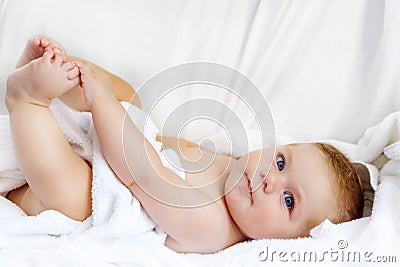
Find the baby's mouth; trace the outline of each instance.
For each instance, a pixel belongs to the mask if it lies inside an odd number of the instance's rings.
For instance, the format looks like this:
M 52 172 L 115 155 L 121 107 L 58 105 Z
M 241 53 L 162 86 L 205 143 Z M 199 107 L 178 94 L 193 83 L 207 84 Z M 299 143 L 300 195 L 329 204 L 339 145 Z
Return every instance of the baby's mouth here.
M 248 184 L 248 188 L 250 195 L 251 201 L 252 199 L 252 193 L 251 182 L 249 178 L 247 177 L 246 177 Z

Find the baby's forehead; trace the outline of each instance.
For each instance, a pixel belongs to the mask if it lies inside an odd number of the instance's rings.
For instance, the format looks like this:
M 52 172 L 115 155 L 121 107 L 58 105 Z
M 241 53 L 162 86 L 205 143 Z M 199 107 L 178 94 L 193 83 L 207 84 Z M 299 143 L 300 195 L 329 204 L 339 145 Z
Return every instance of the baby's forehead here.
M 314 145 L 312 144 L 314 143 L 291 143 L 282 145 L 283 147 L 296 148 L 300 148 L 306 150 L 314 150 L 319 151 L 319 149 Z
M 288 154 L 289 152 L 291 162 L 288 163 L 293 169 L 307 181 L 310 180 L 317 182 L 323 182 L 330 181 L 331 175 L 326 158 L 322 152 L 318 148 L 311 144 L 298 144 L 294 145 L 287 145 L 286 148 Z
M 285 150 L 292 155 L 290 155 L 292 159 L 298 162 L 305 162 L 303 161 L 314 162 L 320 164 L 326 165 L 326 159 L 322 151 L 317 147 L 311 143 L 292 143 L 294 144 L 289 144 L 278 147 L 278 149 L 280 148 Z
M 289 145 L 285 147 L 292 153 L 292 168 L 291 173 L 298 184 L 296 185 L 300 188 L 304 214 L 303 215 L 305 220 L 317 222 L 334 215 L 336 211 L 337 198 L 335 188 L 333 184 L 332 175 L 329 170 L 324 154 L 314 145 L 305 143 L 307 144 L 301 144 Z

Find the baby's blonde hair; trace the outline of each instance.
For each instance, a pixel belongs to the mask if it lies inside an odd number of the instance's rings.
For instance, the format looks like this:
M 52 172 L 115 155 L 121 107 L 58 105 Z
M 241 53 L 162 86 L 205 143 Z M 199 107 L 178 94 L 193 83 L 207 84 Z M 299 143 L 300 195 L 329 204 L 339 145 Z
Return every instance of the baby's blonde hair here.
M 335 187 L 337 198 L 337 204 L 339 209 L 334 218 L 328 218 L 334 223 L 340 223 L 356 219 L 362 217 L 364 204 L 364 197 L 361 178 L 352 164 L 343 153 L 331 145 L 317 142 L 318 143 L 311 143 L 320 150 L 325 157 L 328 167 L 328 169 L 333 176 L 333 183 Z

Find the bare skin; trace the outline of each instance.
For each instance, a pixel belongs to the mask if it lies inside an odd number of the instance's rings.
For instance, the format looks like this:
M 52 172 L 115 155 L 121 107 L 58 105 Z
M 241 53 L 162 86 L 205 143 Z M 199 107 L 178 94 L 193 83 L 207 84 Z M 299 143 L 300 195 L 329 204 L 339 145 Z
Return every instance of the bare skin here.
M 310 228 L 324 219 L 334 216 L 336 209 L 336 200 L 327 168 L 320 151 L 308 144 L 278 147 L 271 163 L 270 159 L 272 154 L 265 150 L 254 151 L 238 159 L 225 155 L 217 154 L 211 166 L 197 173 L 186 173 L 185 181 L 163 166 L 158 154 L 130 120 L 125 120 L 125 111 L 115 96 L 113 76 L 95 65 L 82 60 L 68 61 L 54 48 L 11 73 L 7 82 L 6 104 L 9 111 L 12 135 L 17 158 L 28 185 L 11 192 L 9 199 L 21 206 L 28 215 L 34 215 L 48 209 L 55 209 L 76 220 L 84 220 L 91 212 L 91 169 L 71 148 L 64 138 L 48 108 L 50 101 L 81 85 L 83 89 L 84 107 L 90 110 L 103 153 L 118 178 L 139 200 L 152 219 L 167 233 L 166 246 L 178 252 L 212 253 L 247 239 L 274 238 L 293 238 L 307 235 Z M 138 179 L 154 186 L 162 178 L 178 186 L 193 188 L 216 181 L 222 197 L 203 206 L 195 208 L 183 208 L 164 204 L 145 193 L 137 183 Z M 189 142 L 168 138 L 164 147 L 175 147 L 182 158 L 197 159 L 201 153 L 205 156 L 211 156 L 211 152 L 203 150 Z M 199 189 L 191 193 L 205 200 L 210 199 L 208 193 Z M 131 138 L 123 144 L 123 130 L 130 134 Z M 133 163 L 131 170 L 125 163 L 126 154 Z M 29 131 L 29 140 L 24 134 Z
M 63 56 L 52 51 L 46 51 L 43 56 L 28 63 L 12 72 L 8 77 L 7 84 L 6 104 L 9 112 L 11 132 L 17 159 L 21 170 L 29 185 L 14 191 L 9 195 L 9 199 L 19 204 L 28 215 L 34 215 L 48 209 L 55 209 L 76 220 L 84 220 L 91 212 L 91 200 L 90 196 L 91 180 L 91 168 L 72 149 L 61 132 L 51 112 L 48 108 L 52 99 L 79 85 L 80 81 L 78 68 L 71 62 L 64 62 Z M 25 134 L 29 131 L 29 137 Z M 75 166 L 71 170 L 70 166 Z
M 92 67 L 100 70 L 109 76 L 111 83 L 113 94 L 118 101 L 122 101 L 129 102 L 136 106 L 140 108 L 141 104 L 140 100 L 137 96 L 135 91 L 128 83 L 117 76 L 103 69 L 92 63 L 90 63 Z M 71 107 L 77 110 L 84 111 L 90 111 L 88 106 L 86 105 L 81 85 L 75 87 L 59 97 L 59 99 Z M 83 60 L 73 56 L 67 56 L 68 60 L 75 63 Z
M 91 214 L 91 199 L 90 195 L 91 179 L 91 170 L 88 165 L 75 154 L 64 139 L 51 113 L 47 108 L 51 99 L 58 96 L 61 100 L 73 108 L 82 111 L 88 111 L 84 98 L 78 69 L 75 63 L 79 58 L 64 55 L 66 50 L 59 44 L 50 38 L 43 36 L 35 36 L 29 39 L 23 52 L 18 61 L 16 70 L 8 77 L 6 104 L 10 114 L 10 121 L 18 160 L 22 162 L 21 167 L 28 182 L 27 184 L 10 192 L 7 197 L 19 206 L 29 215 L 34 215 L 51 208 L 58 210 L 70 217 L 78 220 L 82 220 Z M 110 76 L 114 90 L 114 96 L 121 101 L 130 101 L 136 93 L 131 86 L 116 76 L 106 71 L 102 70 Z M 51 155 L 57 156 L 60 161 L 54 162 L 54 168 L 47 168 L 49 163 L 40 159 L 40 155 L 36 156 L 33 150 L 41 151 L 45 158 L 52 159 Z M 67 159 L 74 165 L 76 180 L 72 179 L 68 176 L 75 174 L 56 163 Z M 68 191 L 70 185 L 72 190 L 76 185 L 79 190 L 70 192 L 72 200 L 72 194 L 79 193 L 82 197 L 78 202 L 69 200 L 64 196 Z M 31 139 L 46 140 L 45 149 L 36 147 Z M 65 148 L 66 153 L 58 153 L 50 148 L 57 146 Z M 20 135 L 20 133 L 29 130 L 30 131 L 29 140 Z M 57 174 L 58 178 L 50 178 L 58 171 L 65 172 L 65 176 Z M 31 131 L 30 129 L 38 128 L 39 124 L 42 131 Z M 58 200 L 62 194 L 65 201 Z M 136 103 L 140 108 L 140 102 L 137 98 Z M 38 167 L 34 171 L 30 165 Z M 67 189 L 66 192 L 61 191 L 63 187 Z M 69 180 L 76 182 L 69 184 Z M 78 205 L 74 209 L 73 205 Z
M 46 36 L 39 35 L 32 37 L 28 40 L 23 52 L 17 62 L 16 68 L 20 68 L 33 60 L 43 56 L 46 51 L 52 51 L 62 56 L 63 62 L 69 61 L 72 64 L 82 59 L 73 56 L 67 55 L 64 47 L 54 40 Z M 135 93 L 134 89 L 125 81 L 111 73 L 103 70 L 110 77 L 115 98 L 121 101 L 130 102 L 140 108 L 141 106 L 140 100 L 138 97 L 134 97 Z M 58 98 L 71 107 L 80 111 L 89 111 L 89 109 L 86 105 L 83 95 L 82 87 L 79 84 L 58 97 Z M 101 68 L 93 64 L 94 67 L 101 69 Z
M 16 67 L 17 69 L 27 64 L 31 61 L 40 57 L 44 54 L 45 51 L 53 51 L 57 54 L 63 55 L 64 56 L 63 60 L 66 61 L 65 53 L 65 49 L 59 44 L 54 40 L 48 37 L 37 35 L 39 36 L 34 36 L 29 39 L 24 50 L 21 55 L 17 62 Z
M 335 215 L 336 207 L 336 199 L 330 183 L 329 173 L 320 151 L 310 145 L 303 145 L 280 147 L 270 169 L 267 163 L 272 154 L 267 151 L 255 151 L 243 156 L 238 160 L 226 155 L 217 154 L 215 159 L 209 167 L 198 173 L 186 173 L 185 181 L 163 166 L 158 154 L 130 120 L 125 120 L 125 110 L 113 97 L 107 76 L 103 75 L 84 62 L 76 63 L 80 69 L 82 83 L 87 103 L 92 113 L 95 127 L 104 154 L 109 164 L 123 184 L 138 198 L 146 211 L 152 218 L 168 235 L 165 245 L 178 252 L 212 253 L 247 239 L 274 238 L 293 238 L 308 235 L 309 230 L 324 219 Z M 217 200 L 210 199 L 208 194 L 200 189 L 190 192 L 201 200 L 212 202 L 208 205 L 194 208 L 183 208 L 164 204 L 148 195 L 137 182 L 138 180 L 155 188 L 161 187 L 157 182 L 161 178 L 179 186 L 191 188 L 205 185 L 215 181 L 222 197 Z M 178 155 L 189 160 L 196 160 L 201 152 L 204 157 L 212 153 L 196 147 L 190 147 L 190 143 L 177 140 L 168 140 L 178 144 L 182 144 L 186 147 L 179 147 Z M 131 169 L 125 164 L 125 156 L 133 162 Z M 123 131 L 131 137 L 123 142 Z M 289 155 L 286 163 L 282 154 Z M 294 196 L 299 200 L 295 207 Z

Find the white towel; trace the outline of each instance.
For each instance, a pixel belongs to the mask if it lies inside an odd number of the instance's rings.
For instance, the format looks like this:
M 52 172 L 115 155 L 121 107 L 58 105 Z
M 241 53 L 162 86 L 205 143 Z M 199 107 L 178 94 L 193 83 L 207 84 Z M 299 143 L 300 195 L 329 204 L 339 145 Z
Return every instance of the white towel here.
M 0 196 L 0 235 L 43 234 L 60 235 L 70 233 L 78 233 L 83 231 L 98 236 L 136 235 L 154 230 L 156 226 L 147 214 L 141 207 L 139 202 L 117 178 L 107 163 L 101 151 L 99 142 L 95 132 L 90 113 L 85 113 L 74 111 L 56 99 L 50 107 L 64 135 L 76 153 L 93 165 L 92 197 L 92 215 L 83 222 L 78 222 L 68 218 L 59 212 L 51 210 L 45 211 L 36 216 L 28 216 L 14 204 Z M 8 115 L 1 115 L 0 120 L 0 150 L 3 156 L 0 157 L 0 192 L 5 192 L 23 185 L 25 181 L 18 167 L 13 149 L 8 119 Z M 160 143 L 155 141 L 157 129 L 151 120 L 146 120 L 147 114 L 127 103 L 122 103 L 131 118 L 157 151 L 161 149 Z M 165 164 L 182 177 L 182 173 L 178 172 L 163 159 L 163 154 L 159 154 Z M 161 242 L 165 237 L 162 231 L 158 231 Z
M 356 144 L 352 144 L 333 140 L 328 140 L 329 143 L 335 146 L 345 154 L 352 160 L 366 163 L 365 165 L 369 168 L 371 180 L 371 184 L 376 191 L 371 218 L 362 219 L 369 223 L 359 223 L 360 220 L 346 223 L 339 225 L 334 225 L 328 222 L 323 223 L 312 231 L 314 237 L 335 238 L 339 240 L 341 236 L 345 233 L 352 237 L 352 242 L 362 248 L 373 248 L 378 251 L 400 253 L 397 244 L 400 237 L 400 231 L 398 225 L 400 218 L 400 196 L 398 193 L 400 189 L 400 111 L 388 115 L 378 124 L 366 130 L 365 134 Z
M 388 115 L 378 124 L 368 128 L 360 140 L 355 144 L 334 140 L 314 140 L 330 143 L 341 151 L 352 161 L 364 164 L 370 173 L 370 184 L 376 191 L 371 216 L 339 224 L 332 224 L 328 219 L 310 231 L 313 239 L 302 239 L 294 241 L 270 240 L 263 240 L 253 241 L 248 244 L 241 244 L 232 248 L 233 254 L 240 255 L 254 252 L 255 244 L 277 248 L 287 252 L 291 249 L 298 251 L 302 248 L 318 251 L 327 250 L 322 244 L 329 244 L 338 250 L 337 243 L 342 240 L 349 244 L 348 250 L 373 252 L 373 255 L 391 255 L 400 256 L 400 250 L 397 244 L 400 237 L 400 229 L 398 225 L 400 221 L 400 169 L 400 111 Z M 217 265 L 224 262 L 224 256 L 209 258 L 201 257 L 204 265 L 213 263 Z M 216 151 L 224 153 L 229 150 L 228 140 L 219 140 Z M 227 256 L 232 254 L 225 251 L 219 254 Z M 212 138 L 223 136 L 217 133 Z M 330 262 L 325 260 L 324 264 Z M 303 265 L 308 266 L 309 262 Z
M 369 170 L 371 178 L 371 185 L 376 190 L 379 183 L 383 176 L 387 175 L 392 176 L 400 175 L 400 168 L 399 164 L 400 160 L 400 111 L 397 111 L 388 115 L 378 124 L 371 127 L 366 130 L 362 138 L 360 138 L 357 144 L 352 144 L 335 140 L 327 140 L 325 141 L 333 145 L 343 152 L 348 157 L 353 161 L 364 163 Z M 378 173 L 378 168 L 382 170 Z
M 400 139 L 395 134 L 400 132 L 399 128 L 400 114 L 394 113 L 377 125 L 368 130 L 358 144 L 351 144 L 340 142 L 336 143 L 337 147 L 347 154 L 356 156 L 352 160 L 362 160 L 368 156 L 356 151 L 361 149 L 366 153 L 373 153 L 376 158 L 370 157 L 370 163 L 377 164 L 377 158 L 380 167 L 379 178 L 380 183 L 377 188 L 372 216 L 336 225 L 326 221 L 312 230 L 312 238 L 301 238 L 293 240 L 282 240 L 266 239 L 240 243 L 215 254 L 209 255 L 187 254 L 181 255 L 165 248 L 162 244 L 160 235 L 151 231 L 138 235 L 122 235 L 118 237 L 109 235 L 115 233 L 113 227 L 106 227 L 107 222 L 115 226 L 118 221 L 117 215 L 124 216 L 117 212 L 111 213 L 111 219 L 103 221 L 86 231 L 81 232 L 75 229 L 79 235 L 62 235 L 56 238 L 46 235 L 31 235 L 23 236 L 15 234 L 7 237 L 4 232 L 0 234 L 0 262 L 5 266 L 29 266 L 30 261 L 43 266 L 69 266 L 73 265 L 98 266 L 107 266 L 111 265 L 122 266 L 133 265 L 138 266 L 208 266 L 264 266 L 268 265 L 277 266 L 285 266 L 294 263 L 290 258 L 291 252 L 318 252 L 318 260 L 325 255 L 325 259 L 321 264 L 325 266 L 353 266 L 354 262 L 345 262 L 331 259 L 331 252 L 361 252 L 363 257 L 365 251 L 370 256 L 369 260 L 375 260 L 377 256 L 397 256 L 397 263 L 400 256 L 400 250 L 397 244 L 400 237 L 398 225 L 400 218 L 400 197 L 398 193 L 400 189 L 400 170 L 398 166 L 400 149 L 399 144 Z M 275 253 L 275 259 L 272 263 L 271 256 L 265 261 L 260 261 L 260 256 L 267 247 L 270 251 L 285 252 L 287 262 L 279 261 L 279 255 Z M 8 201 L 0 197 L 0 209 L 14 214 L 9 219 L 14 222 L 22 216 L 11 206 L 6 210 L 3 202 Z M 61 216 L 52 211 L 47 211 L 47 219 L 50 215 L 59 229 L 62 222 L 55 220 Z M 310 261 L 296 262 L 296 266 L 310 266 Z M 339 248 L 339 244 L 342 240 L 348 243 L 348 247 L 344 249 Z M 31 217 L 31 222 L 39 227 L 40 223 L 36 218 L 41 216 Z M 83 130 L 90 128 L 89 123 L 80 121 Z M 384 138 L 386 142 L 376 142 L 374 138 Z M 0 220 L 0 231 L 2 231 L 4 220 Z M 366 264 L 365 258 L 361 258 L 361 266 Z M 395 266 L 386 262 L 384 266 Z M 53 225 L 46 225 L 48 231 Z M 377 266 L 369 261 L 368 265 Z

